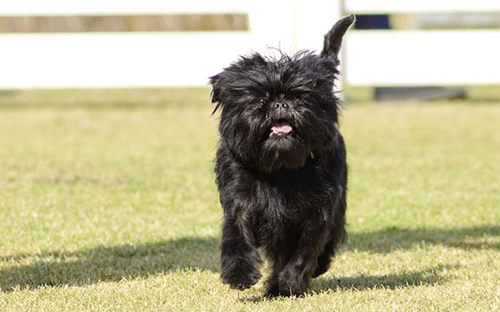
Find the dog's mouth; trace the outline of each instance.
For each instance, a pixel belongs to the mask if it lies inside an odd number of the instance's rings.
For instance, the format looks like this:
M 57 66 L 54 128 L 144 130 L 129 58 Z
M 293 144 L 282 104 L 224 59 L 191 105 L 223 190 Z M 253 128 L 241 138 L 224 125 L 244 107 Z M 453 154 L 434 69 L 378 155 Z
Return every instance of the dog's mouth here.
M 272 123 L 270 130 L 269 137 L 278 136 L 290 135 L 293 131 L 293 128 L 288 120 L 279 120 L 277 121 Z

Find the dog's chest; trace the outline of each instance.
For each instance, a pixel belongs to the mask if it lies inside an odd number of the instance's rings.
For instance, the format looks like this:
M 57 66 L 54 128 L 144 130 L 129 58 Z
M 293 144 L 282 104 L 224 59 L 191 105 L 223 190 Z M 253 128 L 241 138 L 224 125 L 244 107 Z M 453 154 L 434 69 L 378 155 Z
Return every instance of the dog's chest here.
M 316 215 L 327 206 L 330 206 L 327 199 L 328 195 L 329 186 L 320 179 L 301 176 L 297 177 L 285 175 L 270 179 L 258 182 L 256 186 L 256 192 L 257 210 L 260 221 L 266 223 L 279 223 L 295 225 L 311 215 Z

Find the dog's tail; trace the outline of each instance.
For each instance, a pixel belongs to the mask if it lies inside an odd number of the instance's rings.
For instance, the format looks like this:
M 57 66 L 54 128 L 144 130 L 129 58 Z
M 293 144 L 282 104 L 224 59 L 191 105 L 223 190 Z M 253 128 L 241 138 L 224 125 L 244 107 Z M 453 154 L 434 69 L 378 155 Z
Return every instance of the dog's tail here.
M 322 57 L 330 58 L 337 64 L 339 63 L 338 56 L 340 49 L 342 41 L 344 35 L 350 27 L 354 24 L 355 20 L 355 16 L 351 14 L 351 15 L 342 18 L 336 22 L 329 32 L 325 35 L 323 49 L 321 53 Z

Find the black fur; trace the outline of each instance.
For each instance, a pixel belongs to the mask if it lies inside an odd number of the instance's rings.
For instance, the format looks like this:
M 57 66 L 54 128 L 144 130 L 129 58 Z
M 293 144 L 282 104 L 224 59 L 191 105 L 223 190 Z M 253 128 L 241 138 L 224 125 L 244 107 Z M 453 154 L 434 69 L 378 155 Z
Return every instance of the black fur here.
M 241 59 L 210 79 L 213 89 L 211 102 L 218 102 L 214 112 L 220 108 L 221 114 L 219 129 L 221 138 L 216 161 L 216 180 L 224 213 L 221 248 L 222 269 L 221 273 L 222 281 L 237 289 L 243 290 L 257 283 L 261 276 L 259 268 L 262 263 L 258 247 L 270 262 L 272 270 L 266 284 L 268 296 L 302 295 L 308 289 L 311 279 L 327 271 L 337 248 L 346 240 L 345 221 L 347 177 L 346 153 L 343 138 L 337 128 L 339 100 L 333 92 L 334 82 L 338 73 L 338 55 L 343 35 L 354 22 L 354 16 L 348 16 L 338 21 L 325 37 L 324 48 L 320 55 L 309 52 L 301 52 L 293 56 L 265 57 L 257 53 Z

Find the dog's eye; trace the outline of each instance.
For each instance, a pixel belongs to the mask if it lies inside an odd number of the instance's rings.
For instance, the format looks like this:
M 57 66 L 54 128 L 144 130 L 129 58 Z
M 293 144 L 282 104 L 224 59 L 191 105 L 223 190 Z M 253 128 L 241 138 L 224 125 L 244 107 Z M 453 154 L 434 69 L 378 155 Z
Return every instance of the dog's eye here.
M 258 103 L 259 101 L 259 104 L 263 105 L 268 101 L 264 98 L 259 98 Z

